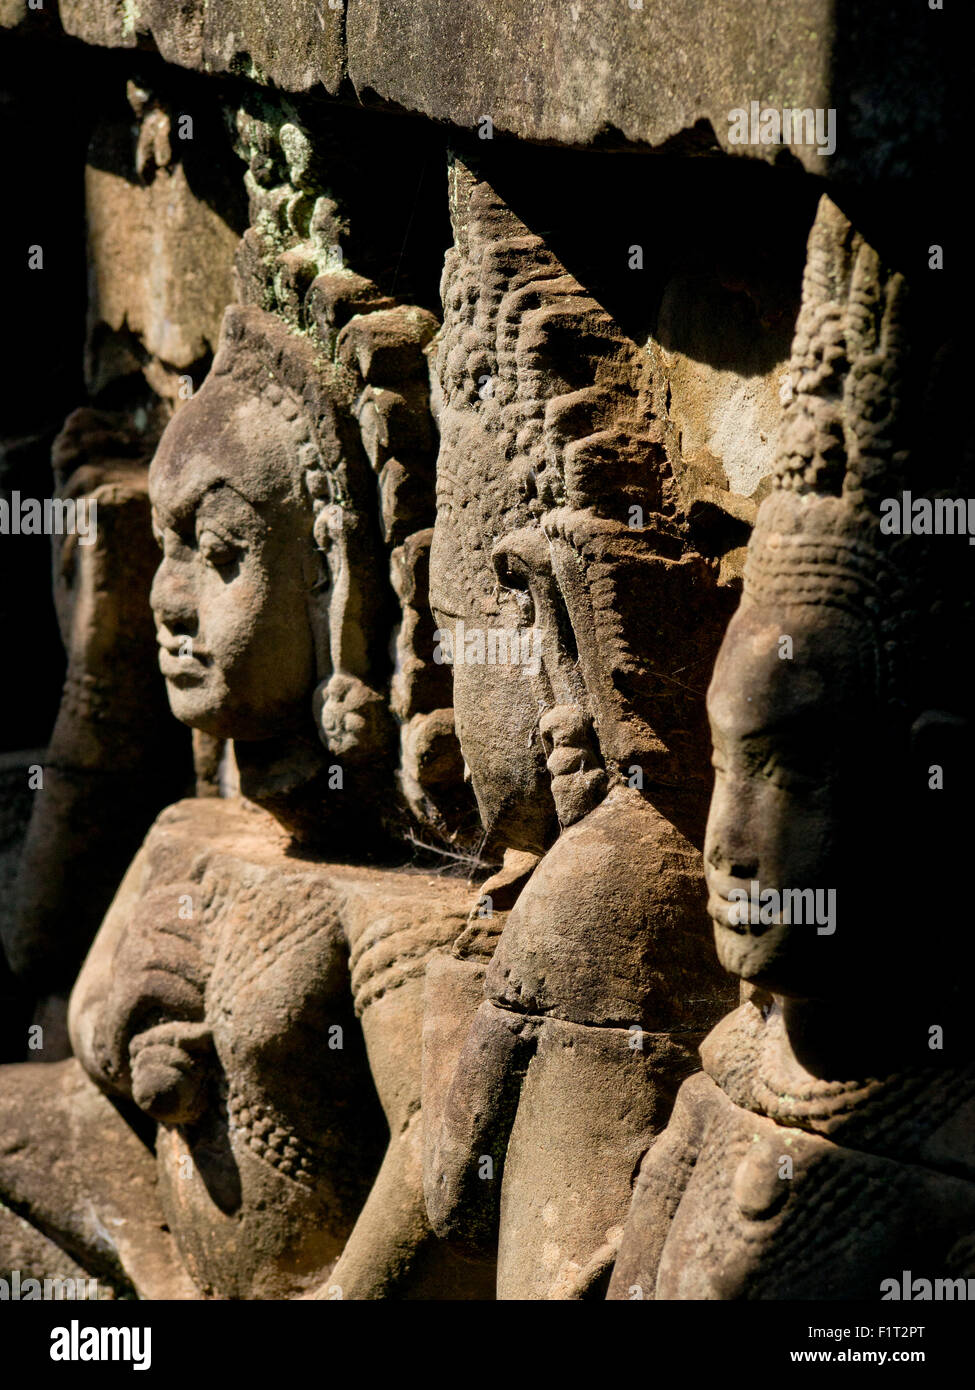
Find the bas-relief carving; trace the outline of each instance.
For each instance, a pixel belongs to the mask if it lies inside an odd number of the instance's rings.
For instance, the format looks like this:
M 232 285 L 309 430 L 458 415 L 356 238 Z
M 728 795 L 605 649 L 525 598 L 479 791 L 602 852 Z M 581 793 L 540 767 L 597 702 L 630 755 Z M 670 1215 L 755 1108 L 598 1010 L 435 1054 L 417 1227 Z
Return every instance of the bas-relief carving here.
M 333 339 L 300 334 L 284 315 L 245 305 L 228 310 L 212 372 L 167 428 L 149 473 L 153 523 L 163 554 L 150 594 L 170 704 L 178 718 L 211 737 L 232 739 L 244 800 L 179 802 L 158 820 L 127 874 L 71 996 L 70 1027 L 77 1062 L 5 1069 L 5 1126 L 19 1136 L 0 1171 L 5 1199 L 41 1229 L 59 1233 L 80 1259 L 98 1264 L 102 1209 L 117 1211 L 119 1170 L 87 1180 L 95 1145 L 117 1130 L 117 1151 L 132 1160 L 129 1132 L 155 1136 L 158 1173 L 137 1162 L 143 1208 L 156 1212 L 106 1261 L 119 1285 L 150 1296 L 490 1297 L 492 1261 L 463 1262 L 433 1234 L 425 1214 L 421 1184 L 420 1031 L 424 960 L 461 932 L 470 893 L 464 882 L 420 870 L 342 867 L 341 858 L 380 857 L 408 813 L 394 793 L 396 726 L 387 698 L 394 597 L 388 579 L 391 542 L 411 553 L 411 523 L 424 522 L 422 489 L 401 485 L 423 460 L 413 420 L 432 316 L 383 299 L 364 279 L 342 269 L 314 285 Z M 41 1120 L 79 1109 L 68 1193 L 51 1193 L 36 1181 L 37 1137 L 21 1099 L 28 1084 L 42 1092 Z M 395 702 L 402 719 L 442 709 L 443 688 L 417 689 L 424 663 L 421 652 L 402 668 Z M 78 1064 L 122 1106 L 107 1111 Z M 80 1194 L 95 1228 L 71 1226 Z M 403 601 L 418 601 L 416 564 Z M 384 447 L 399 453 L 393 485 Z
M 419 1154 L 419 1030 L 424 958 L 459 933 L 469 892 L 463 883 L 409 870 L 333 868 L 332 854 L 374 846 L 381 829 L 377 788 L 363 762 L 387 753 L 392 719 L 373 684 L 385 646 L 373 584 L 381 534 L 352 473 L 369 465 L 336 436 L 333 405 L 310 347 L 261 309 L 228 310 L 222 344 L 208 381 L 168 427 L 149 473 L 154 525 L 163 553 L 151 597 L 170 702 L 177 717 L 210 734 L 233 739 L 243 792 L 277 818 L 244 801 L 181 802 L 161 816 L 127 875 L 72 994 L 70 1022 L 75 1054 L 94 1081 L 160 1123 L 156 1141 L 160 1208 L 198 1291 L 212 1297 L 281 1297 L 324 1288 L 323 1297 L 456 1296 L 491 1287 L 475 1266 L 462 1265 L 432 1235 L 423 1211 Z
M 956 915 L 955 879 L 930 867 L 964 861 L 964 806 L 955 789 L 971 765 L 965 679 L 943 652 L 970 630 L 964 558 L 941 538 L 885 537 L 876 523 L 882 496 L 964 493 L 971 446 L 946 430 L 958 361 L 896 274 L 827 199 L 816 216 L 781 414 L 770 403 L 790 296 L 776 281 L 713 371 L 693 334 L 721 284 L 663 272 L 644 337 L 623 324 L 557 241 L 474 165 L 453 158 L 442 320 L 344 263 L 351 225 L 336 128 L 313 137 L 286 100 L 251 96 L 235 120 L 251 220 L 237 253 L 237 303 L 225 314 L 212 370 L 165 430 L 147 484 L 161 556 L 150 596 L 171 712 L 193 731 L 202 794 L 163 812 L 130 865 L 70 997 L 71 1060 L 0 1070 L 0 1217 L 5 1251 L 58 1249 L 119 1292 L 178 1298 L 657 1298 L 870 1297 L 903 1267 L 941 1277 L 971 1273 L 973 1077 L 962 1002 L 968 944 L 917 941 L 918 898 L 934 924 Z M 120 548 L 93 561 L 63 613 L 85 675 L 113 664 L 106 634 L 139 626 L 105 608 L 123 589 L 97 577 Z M 730 923 L 729 894 L 753 884 L 835 892 L 838 926 Z M 145 168 L 168 169 L 166 112 L 134 89 Z M 757 501 L 773 447 L 780 465 L 749 546 L 744 595 L 718 653 L 745 536 Z M 111 486 L 118 509 L 146 510 L 142 473 L 77 474 L 73 487 Z M 413 849 L 493 874 L 478 886 L 403 863 Z M 519 661 L 484 660 L 490 634 L 519 635 Z M 93 726 L 64 702 L 63 725 L 81 747 Z M 702 696 L 712 668 L 713 794 Z M 955 774 L 935 802 L 926 776 L 933 764 Z M 754 323 L 773 323 L 777 343 L 754 343 Z M 924 888 L 899 883 L 909 864 Z
M 156 560 L 149 521 L 146 470 L 162 429 L 188 384 L 203 377 L 233 285 L 233 255 L 244 197 L 220 158 L 207 160 L 200 140 L 182 139 L 178 113 L 187 93 L 172 73 L 151 86 L 116 75 L 99 93 L 88 134 L 84 173 L 87 243 L 87 319 L 83 354 L 85 387 L 92 403 L 71 411 L 53 445 L 51 461 L 60 497 L 98 509 L 90 544 L 79 545 L 75 536 L 52 537 L 54 604 L 68 665 L 56 724 L 44 760 L 44 786 L 37 789 L 4 946 L 25 1003 L 44 1030 L 44 1060 L 67 1056 L 66 996 L 130 859 L 158 811 L 188 788 L 191 776 L 188 736 L 166 714 L 166 698 L 156 662 L 148 593 Z M 199 99 L 192 106 L 197 125 L 219 135 L 218 103 Z
M 652 411 L 646 358 L 483 180 L 456 160 L 450 181 L 456 245 L 448 253 L 443 284 L 445 323 L 439 348 L 439 503 L 431 563 L 431 602 L 439 627 L 451 632 L 535 627 L 542 638 L 539 668 L 455 659 L 454 704 L 458 734 L 490 840 L 540 858 L 487 952 L 459 943 L 428 981 L 431 1005 L 482 989 L 482 1001 L 467 1038 L 451 1040 L 458 1058 L 442 1114 L 427 1106 L 427 1201 L 436 1228 L 474 1245 L 497 1246 L 499 1297 L 592 1297 L 606 1286 L 638 1156 L 665 1122 L 678 1084 L 695 1066 L 695 1043 L 730 1000 L 703 928 L 699 840 L 703 824 L 702 701 L 692 673 L 706 671 L 718 640 L 717 570 L 694 552 Z M 631 508 L 639 508 L 643 525 L 630 527 Z
M 960 370 L 955 348 L 902 275 L 889 268 L 828 199 L 823 200 L 813 229 L 790 373 L 793 389 L 774 492 L 763 504 L 749 548 L 742 602 L 725 636 L 708 695 L 717 771 L 704 853 L 718 956 L 746 985 L 743 1004 L 716 1027 L 702 1047 L 703 1071 L 683 1085 L 670 1123 L 641 1166 L 610 1297 L 705 1298 L 880 1298 L 886 1279 L 963 1277 L 972 1273 L 971 1234 L 975 1210 L 972 1045 L 963 994 L 971 952 L 964 938 L 936 939 L 955 915 L 954 863 L 965 851 L 964 791 L 971 765 L 967 678 L 955 653 L 970 633 L 972 607 L 958 537 L 886 534 L 881 503 L 909 488 L 917 498 L 963 494 L 972 449 L 944 428 Z M 754 882 L 764 889 L 812 888 L 836 894 L 833 921 L 732 921 L 731 903 Z M 782 659 L 782 635 L 792 638 L 792 656 Z
M 67 670 L 58 716 L 43 762 L 43 787 L 36 793 L 19 866 L 12 919 L 3 936 L 4 951 L 23 991 L 37 1001 L 36 1017 L 45 1031 L 45 1060 L 68 1055 L 64 1020 L 66 997 L 101 919 L 128 862 L 160 806 L 183 791 L 190 766 L 187 736 L 169 719 L 161 681 L 154 667 L 154 638 L 147 602 L 153 564 L 143 438 L 125 427 L 119 414 L 82 409 L 72 413 L 55 443 L 54 457 L 61 483 L 58 494 L 98 518 L 87 544 L 74 535 L 53 536 L 53 584 L 56 614 L 67 658 Z

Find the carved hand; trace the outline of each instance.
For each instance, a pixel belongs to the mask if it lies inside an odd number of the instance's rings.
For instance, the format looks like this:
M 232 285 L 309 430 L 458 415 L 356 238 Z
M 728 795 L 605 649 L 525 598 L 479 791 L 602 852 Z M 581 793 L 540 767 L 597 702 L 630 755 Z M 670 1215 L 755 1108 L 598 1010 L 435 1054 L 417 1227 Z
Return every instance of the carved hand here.
M 192 913 L 197 884 L 170 884 L 147 893 L 139 901 L 131 922 L 122 934 L 113 958 L 111 984 L 97 1025 L 95 1039 L 99 1072 L 112 1087 L 131 1095 L 141 1107 L 158 1119 L 193 1107 L 192 1097 L 203 1080 L 190 1082 L 207 1056 L 204 993 L 207 971 L 199 945 L 199 926 L 192 916 L 180 917 L 180 911 Z
M 206 1023 L 169 1022 L 158 1025 L 132 1038 L 129 1051 L 132 1081 L 132 1097 L 143 1110 L 159 1122 L 172 1126 L 190 1123 L 202 1113 L 206 1103 L 207 1064 L 213 1052 L 212 1036 Z

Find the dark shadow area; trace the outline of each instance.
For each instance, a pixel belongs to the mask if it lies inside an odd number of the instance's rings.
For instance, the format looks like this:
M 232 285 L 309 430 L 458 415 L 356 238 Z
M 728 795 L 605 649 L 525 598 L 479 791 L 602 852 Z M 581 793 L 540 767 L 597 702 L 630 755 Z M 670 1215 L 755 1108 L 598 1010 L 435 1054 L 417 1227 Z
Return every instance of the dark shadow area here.
M 26 41 L 0 32 L 0 65 L 4 74 L 0 107 L 9 182 L 2 229 L 7 341 L 0 434 L 0 496 L 9 503 L 13 492 L 25 499 L 50 497 L 53 486 L 49 451 L 68 411 L 83 399 L 82 364 L 85 306 L 85 254 L 83 192 L 84 150 L 90 123 L 88 99 L 91 76 L 61 44 Z M 0 704 L 0 750 L 45 746 L 57 711 L 65 665 L 51 597 L 51 549 L 46 536 L 0 534 L 0 621 L 8 654 Z M 35 270 L 29 266 L 33 247 L 40 248 L 42 260 Z
M 821 189 L 817 182 L 789 165 L 773 168 L 745 158 L 714 157 L 680 158 L 666 154 L 584 152 L 466 138 L 455 146 L 460 157 L 482 172 L 534 234 L 544 237 L 563 264 L 636 343 L 644 343 L 651 332 L 664 348 L 678 347 L 688 356 L 746 376 L 765 373 L 787 352 L 798 304 L 807 237 Z M 666 289 L 679 279 L 698 286 L 698 305 L 682 323 L 667 318 Z

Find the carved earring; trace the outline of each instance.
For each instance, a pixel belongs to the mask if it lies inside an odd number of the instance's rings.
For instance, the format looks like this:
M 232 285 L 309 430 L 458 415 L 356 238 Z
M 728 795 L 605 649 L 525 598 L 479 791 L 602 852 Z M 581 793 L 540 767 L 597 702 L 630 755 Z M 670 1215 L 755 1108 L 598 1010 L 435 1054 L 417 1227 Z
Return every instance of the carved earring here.
M 564 827 L 571 825 L 589 813 L 605 796 L 608 785 L 607 775 L 601 764 L 591 718 L 578 704 L 555 706 L 544 713 L 539 720 L 539 730 L 552 780 L 551 788 L 560 824 Z

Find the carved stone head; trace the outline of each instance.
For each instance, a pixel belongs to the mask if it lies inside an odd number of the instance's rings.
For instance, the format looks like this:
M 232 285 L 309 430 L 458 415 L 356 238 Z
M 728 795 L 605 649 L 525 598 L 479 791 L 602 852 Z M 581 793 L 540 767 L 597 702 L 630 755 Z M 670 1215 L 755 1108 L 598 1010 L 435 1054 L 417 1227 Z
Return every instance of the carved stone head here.
M 705 792 L 703 685 L 719 636 L 723 604 L 715 602 L 716 572 L 694 549 L 653 410 L 649 360 L 609 314 L 473 172 L 456 160 L 450 185 L 456 244 L 447 257 L 443 286 L 445 322 L 439 352 L 441 450 L 438 462 L 438 513 L 431 560 L 431 600 L 438 622 L 458 647 L 461 620 L 468 650 L 454 653 L 454 700 L 457 729 L 487 832 L 509 846 L 538 853 L 548 847 L 558 823 L 567 826 L 594 808 L 615 781 L 674 802 L 697 802 L 695 839 L 700 843 Z M 536 662 L 491 662 L 493 630 L 518 635 Z
M 950 647 L 970 630 L 968 582 L 957 570 L 967 548 L 962 537 L 886 533 L 884 499 L 934 492 L 924 421 L 927 373 L 921 332 L 908 339 L 903 325 L 909 309 L 903 277 L 886 269 L 834 205 L 824 198 L 814 226 L 792 361 L 793 400 L 774 492 L 763 504 L 749 547 L 742 602 L 725 635 L 708 696 L 716 776 L 704 850 L 718 954 L 725 967 L 748 981 L 791 997 L 832 998 L 857 993 L 868 981 L 921 979 L 935 964 L 935 954 L 917 948 L 918 912 L 932 913 L 957 872 L 949 863 L 958 834 L 950 813 L 968 765 L 966 696 Z M 941 480 L 962 478 L 957 459 L 937 461 Z M 919 351 L 908 373 L 907 340 Z
M 312 499 L 305 486 L 301 450 L 315 453 L 294 401 L 280 390 L 255 394 L 247 380 L 219 368 L 208 377 L 200 392 L 179 411 L 165 433 L 150 470 L 154 528 L 163 553 L 151 592 L 163 670 L 173 711 L 185 723 L 219 737 L 255 740 L 292 731 L 308 719 L 308 699 L 318 671 L 316 639 L 327 638 L 327 610 L 319 598 L 327 573 L 324 554 L 312 546 Z
M 369 467 L 345 414 L 334 404 L 336 391 L 308 343 L 259 308 L 228 309 L 214 366 L 198 394 L 182 406 L 165 432 L 149 473 L 154 526 L 164 554 L 150 596 L 172 712 L 203 732 L 251 744 L 303 734 L 316 722 L 321 740 L 336 756 L 365 756 L 379 751 L 389 721 L 384 702 L 370 684 L 385 662 L 387 599 Z

